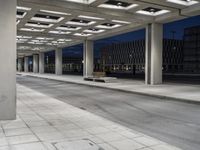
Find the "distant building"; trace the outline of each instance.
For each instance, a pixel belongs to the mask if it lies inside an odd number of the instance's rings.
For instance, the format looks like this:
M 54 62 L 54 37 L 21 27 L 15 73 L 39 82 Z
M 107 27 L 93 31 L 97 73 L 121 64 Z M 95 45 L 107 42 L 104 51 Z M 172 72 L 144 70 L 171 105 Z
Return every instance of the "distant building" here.
M 200 73 L 200 26 L 194 26 L 196 27 L 186 28 L 184 31 L 184 72 L 193 73 Z
M 134 73 L 132 74 L 138 73 L 142 73 L 144 72 L 145 62 L 145 40 L 138 40 L 136 41 L 128 42 L 110 45 L 103 48 L 101 52 L 101 60 L 103 68 L 104 71 L 112 73 Z M 163 71 L 166 72 L 182 72 L 183 70 L 183 40 L 165 39 L 163 41 Z

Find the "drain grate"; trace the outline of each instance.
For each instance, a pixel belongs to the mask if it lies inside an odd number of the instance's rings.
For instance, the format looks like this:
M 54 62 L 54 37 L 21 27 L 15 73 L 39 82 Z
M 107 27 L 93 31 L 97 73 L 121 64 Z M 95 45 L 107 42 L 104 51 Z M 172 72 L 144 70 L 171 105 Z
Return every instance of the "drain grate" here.
M 62 142 L 54 143 L 55 148 L 58 150 L 104 150 L 104 149 L 100 147 L 95 143 L 88 139 L 82 139 L 84 140 L 72 141 L 66 141 Z

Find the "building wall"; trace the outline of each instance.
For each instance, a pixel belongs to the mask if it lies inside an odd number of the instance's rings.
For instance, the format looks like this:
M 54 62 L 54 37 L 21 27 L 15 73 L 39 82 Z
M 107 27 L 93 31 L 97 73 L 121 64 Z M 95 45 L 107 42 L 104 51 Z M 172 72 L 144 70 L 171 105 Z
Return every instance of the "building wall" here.
M 187 28 L 184 31 L 184 70 L 185 72 L 194 73 L 200 73 L 200 26 L 195 26 L 197 27 Z
M 103 70 L 107 72 L 122 73 L 143 73 L 144 71 L 145 57 L 145 40 L 138 40 L 136 41 L 128 42 L 116 44 L 111 45 L 103 48 L 101 54 L 101 61 L 103 65 Z M 183 70 L 183 40 L 164 39 L 163 44 L 163 71 L 166 72 L 182 72 Z

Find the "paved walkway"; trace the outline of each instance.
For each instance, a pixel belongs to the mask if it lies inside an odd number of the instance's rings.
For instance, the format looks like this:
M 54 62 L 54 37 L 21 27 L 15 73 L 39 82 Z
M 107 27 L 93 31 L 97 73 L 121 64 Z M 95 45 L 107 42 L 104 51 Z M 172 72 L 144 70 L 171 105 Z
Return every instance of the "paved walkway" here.
M 156 96 L 162 98 L 170 98 L 174 99 L 187 101 L 196 102 L 200 103 L 200 85 L 182 84 L 171 83 L 167 83 L 160 85 L 153 85 L 155 86 L 149 85 L 145 85 L 143 81 L 134 80 L 122 79 L 117 79 L 116 82 L 110 83 L 101 83 L 97 82 L 85 81 L 84 82 L 83 77 L 79 76 L 66 75 L 58 76 L 54 74 L 44 74 L 24 73 L 20 73 L 18 74 L 24 75 L 28 75 L 30 76 L 43 78 L 56 80 L 59 81 L 63 81 L 73 83 L 88 85 L 93 86 L 106 88 L 135 93 L 153 96 Z
M 0 121 L 0 150 L 181 150 L 176 148 L 158 140 L 110 121 L 103 118 L 60 101 L 28 88 L 21 85 L 17 85 L 17 106 L 18 110 L 17 116 L 17 120 L 13 121 Z

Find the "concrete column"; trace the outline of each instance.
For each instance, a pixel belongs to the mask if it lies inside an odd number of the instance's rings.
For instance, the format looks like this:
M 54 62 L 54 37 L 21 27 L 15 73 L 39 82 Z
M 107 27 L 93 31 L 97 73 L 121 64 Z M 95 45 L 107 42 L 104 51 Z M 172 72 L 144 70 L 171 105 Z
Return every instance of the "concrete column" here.
M 39 56 L 36 54 L 34 54 L 33 57 L 33 73 L 38 73 L 39 71 Z
M 155 84 L 162 84 L 162 66 L 163 58 L 162 60 L 163 42 L 163 25 L 161 24 L 155 23 L 151 23 L 153 24 L 149 24 L 146 28 L 146 45 L 145 64 L 145 83 L 148 84 L 154 85 Z
M 55 50 L 55 71 L 56 75 L 62 75 L 62 48 L 59 48 Z
M 83 54 L 84 63 L 83 66 L 83 75 L 84 77 L 93 76 L 93 69 L 94 61 L 93 48 L 94 46 L 93 41 L 87 40 L 83 42 L 85 43 L 84 44 L 83 49 L 84 47 Z
M 16 117 L 16 0 L 1 0 L 0 3 L 0 120 L 4 120 L 15 119 Z
M 22 72 L 24 70 L 22 68 L 23 58 L 18 58 L 18 65 L 17 63 L 18 67 L 18 72 Z
M 28 57 L 24 57 L 24 72 L 29 72 L 28 65 Z
M 39 73 L 42 74 L 44 73 L 44 54 L 45 53 L 41 52 L 39 54 Z

